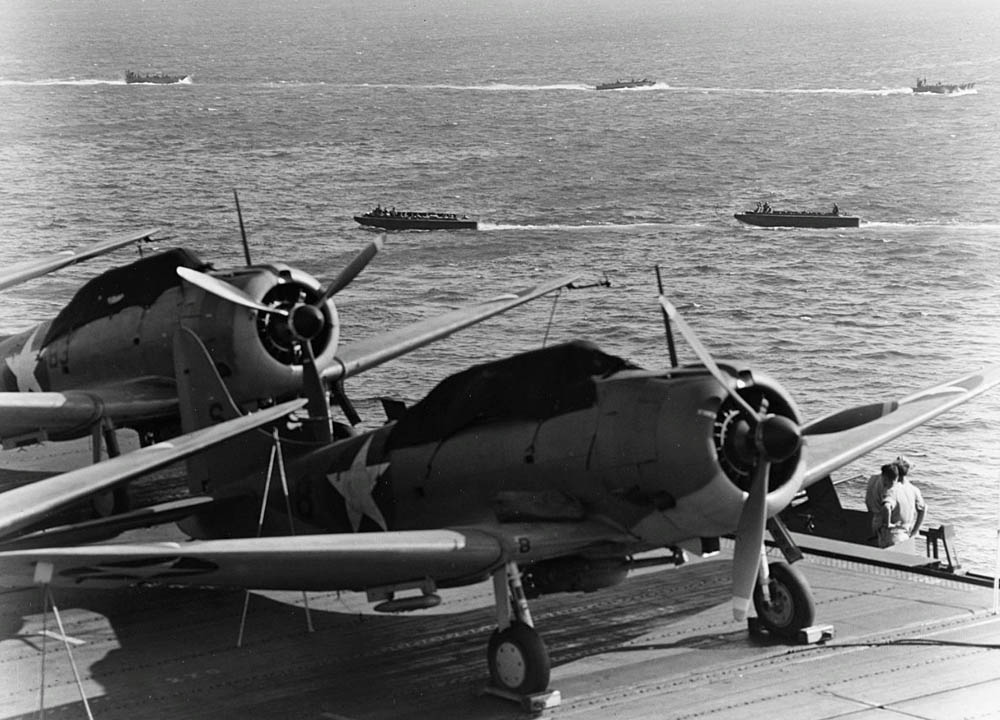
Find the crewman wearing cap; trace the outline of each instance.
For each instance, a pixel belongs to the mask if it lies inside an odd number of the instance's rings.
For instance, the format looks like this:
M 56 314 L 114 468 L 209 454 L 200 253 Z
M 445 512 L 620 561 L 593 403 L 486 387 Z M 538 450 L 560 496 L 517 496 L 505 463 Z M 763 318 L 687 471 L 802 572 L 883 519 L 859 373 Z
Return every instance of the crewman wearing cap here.
M 926 514 L 926 504 L 919 489 L 908 478 L 911 466 L 905 457 L 898 455 L 893 464 L 898 469 L 898 481 L 893 485 L 892 493 L 895 497 L 895 505 L 890 514 L 890 520 L 888 525 L 892 548 L 911 552 L 915 550 L 911 541 L 918 533 Z

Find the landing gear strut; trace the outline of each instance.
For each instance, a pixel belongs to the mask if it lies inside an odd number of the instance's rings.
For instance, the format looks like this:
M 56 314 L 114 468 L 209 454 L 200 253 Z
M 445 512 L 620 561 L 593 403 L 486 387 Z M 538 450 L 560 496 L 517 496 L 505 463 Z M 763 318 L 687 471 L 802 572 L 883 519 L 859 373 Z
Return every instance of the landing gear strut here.
M 494 573 L 493 578 L 497 615 L 497 628 L 489 640 L 487 656 L 492 688 L 503 694 L 523 698 L 541 693 L 547 689 L 550 677 L 550 662 L 544 643 L 534 627 L 521 582 L 520 573 L 515 562 L 508 562 L 505 566 Z
M 91 500 L 91 506 L 95 516 L 101 518 L 126 512 L 131 509 L 131 498 L 127 486 L 118 487 L 95 496 Z M 114 425 L 110 419 L 103 417 L 91 428 L 92 441 L 93 463 L 98 463 L 103 459 L 101 455 L 101 447 L 102 441 L 106 450 L 108 458 L 118 457 L 121 453 Z

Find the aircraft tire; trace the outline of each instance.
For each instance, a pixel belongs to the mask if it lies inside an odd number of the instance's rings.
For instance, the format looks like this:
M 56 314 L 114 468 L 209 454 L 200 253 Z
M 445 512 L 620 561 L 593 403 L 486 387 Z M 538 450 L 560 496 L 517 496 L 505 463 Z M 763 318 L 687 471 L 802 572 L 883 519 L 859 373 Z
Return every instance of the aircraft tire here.
M 539 635 L 532 627 L 520 622 L 514 622 L 504 630 L 495 630 L 490 639 L 488 646 L 488 664 L 492 683 L 496 687 L 509 692 L 525 695 L 541 692 L 547 689 L 550 677 L 550 662 L 544 643 Z
M 771 634 L 790 639 L 795 639 L 799 631 L 814 624 L 815 618 L 815 607 L 811 589 L 805 577 L 799 570 L 784 562 L 777 561 L 769 564 L 771 602 L 765 605 L 760 585 L 755 588 L 753 596 L 754 605 L 759 621 Z

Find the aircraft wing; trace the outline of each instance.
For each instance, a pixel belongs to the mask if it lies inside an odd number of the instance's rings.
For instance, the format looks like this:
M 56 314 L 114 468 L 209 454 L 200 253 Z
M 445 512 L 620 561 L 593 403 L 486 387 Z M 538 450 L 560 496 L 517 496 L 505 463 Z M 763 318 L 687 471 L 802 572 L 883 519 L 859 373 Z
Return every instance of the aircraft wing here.
M 49 563 L 53 570 L 52 583 L 105 587 L 123 586 L 137 583 L 281 590 L 358 590 L 432 580 L 440 585 L 477 583 L 509 560 L 528 561 L 569 554 L 600 543 L 635 541 L 632 537 L 596 521 L 576 523 L 527 523 L 423 530 L 346 534 L 326 534 L 169 543 L 99 545 L 0 552 L 0 586 L 23 586 L 32 584 L 37 563 Z
M 80 250 L 68 250 L 53 254 L 39 259 L 16 264 L 0 272 L 0 291 L 32 279 L 59 269 L 112 251 L 129 244 L 146 240 L 161 229 L 153 228 L 142 232 L 95 243 Z
M 0 440 L 5 448 L 17 445 L 19 440 L 53 438 L 76 433 L 91 426 L 102 417 L 108 417 L 120 426 L 176 411 L 178 404 L 175 383 L 150 377 L 106 388 L 61 392 L 0 392 Z
M 431 343 L 469 326 L 480 322 L 532 300 L 565 287 L 577 279 L 579 275 L 567 275 L 541 284 L 521 292 L 508 294 L 470 306 L 457 309 L 440 316 L 427 319 L 403 328 L 353 343 L 339 352 L 335 362 L 322 373 L 325 381 L 334 381 L 352 376 Z
M 108 489 L 133 478 L 189 456 L 212 445 L 276 420 L 305 405 L 305 399 L 298 399 L 225 422 L 92 465 L 10 490 L 0 495 L 0 538 L 13 534 L 37 522 L 50 513 L 83 498 Z
M 821 432 L 825 428 L 835 428 L 838 424 L 838 418 L 850 426 L 849 411 L 835 414 L 803 426 L 804 438 L 804 453 L 807 464 L 804 487 L 825 477 L 834 471 L 948 410 L 965 402 L 1000 383 L 1000 366 L 995 366 L 910 395 L 896 402 L 868 406 L 856 409 L 868 413 L 875 418 L 846 429 Z

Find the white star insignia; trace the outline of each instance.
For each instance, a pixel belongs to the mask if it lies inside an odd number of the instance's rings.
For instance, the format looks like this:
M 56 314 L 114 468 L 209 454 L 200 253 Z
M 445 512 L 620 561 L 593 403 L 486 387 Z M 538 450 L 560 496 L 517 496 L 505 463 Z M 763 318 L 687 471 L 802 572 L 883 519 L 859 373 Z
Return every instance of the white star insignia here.
M 353 530 L 357 532 L 364 516 L 369 517 L 379 525 L 383 530 L 387 530 L 387 524 L 373 497 L 373 492 L 380 476 L 390 463 L 381 463 L 370 466 L 365 465 L 372 439 L 370 436 L 364 443 L 354 459 L 350 468 L 340 472 L 327 474 L 328 481 L 344 498 L 347 513 Z
M 5 359 L 6 364 L 15 377 L 15 381 L 18 391 L 25 392 L 42 392 L 42 389 L 35 376 L 34 372 L 37 362 L 38 352 L 30 350 L 41 327 L 38 326 L 24 344 L 18 353 Z

